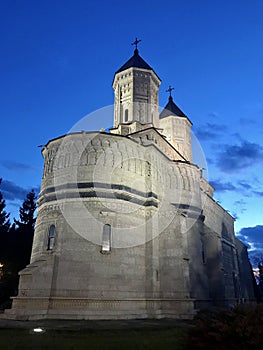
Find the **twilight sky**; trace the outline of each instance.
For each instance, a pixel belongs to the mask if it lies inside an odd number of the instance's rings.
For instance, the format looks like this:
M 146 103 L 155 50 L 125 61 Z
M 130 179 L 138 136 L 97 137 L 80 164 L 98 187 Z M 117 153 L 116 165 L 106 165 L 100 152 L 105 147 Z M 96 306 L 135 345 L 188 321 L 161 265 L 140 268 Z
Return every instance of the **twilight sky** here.
M 0 157 L 0 175 L 3 179 L 1 190 L 11 212 L 11 219 L 18 216 L 18 209 L 27 192 L 32 188 L 39 189 L 43 163 L 39 145 L 44 144 L 50 139 L 65 134 L 83 117 L 100 108 L 113 104 L 113 93 L 111 85 L 114 73 L 134 53 L 131 44 L 137 35 L 142 41 L 139 47 L 140 54 L 162 79 L 159 95 L 160 107 L 167 103 L 167 86 L 172 85 L 175 89 L 173 93 L 174 100 L 194 124 L 193 131 L 201 144 L 208 163 L 208 178 L 215 188 L 215 197 L 236 219 L 236 232 L 249 246 L 251 254 L 263 250 L 263 223 L 262 210 L 263 188 L 263 44 L 263 0 L 169 0 L 165 2 L 140 0 L 129 2 L 114 0 L 109 1 L 71 0 L 0 0 L 0 114 L 1 118 Z M 104 113 L 100 120 L 91 116 L 88 130 L 98 130 L 112 125 L 113 115 Z

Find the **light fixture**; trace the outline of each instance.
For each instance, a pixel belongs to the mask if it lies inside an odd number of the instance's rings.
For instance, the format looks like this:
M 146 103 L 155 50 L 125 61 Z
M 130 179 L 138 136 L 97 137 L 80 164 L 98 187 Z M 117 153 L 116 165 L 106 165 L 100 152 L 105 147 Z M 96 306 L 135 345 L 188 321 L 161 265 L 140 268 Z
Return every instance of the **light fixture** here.
M 35 333 L 42 333 L 46 331 L 42 328 L 38 327 L 36 328 L 34 328 L 33 331 Z

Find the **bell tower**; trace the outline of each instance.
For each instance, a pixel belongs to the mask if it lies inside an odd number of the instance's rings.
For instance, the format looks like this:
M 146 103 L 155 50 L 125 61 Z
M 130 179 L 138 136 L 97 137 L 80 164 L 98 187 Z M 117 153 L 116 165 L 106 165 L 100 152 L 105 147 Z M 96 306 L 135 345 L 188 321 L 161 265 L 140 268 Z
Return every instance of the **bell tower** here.
M 171 92 L 175 89 L 170 86 L 166 91 L 170 93 L 168 102 L 163 110 L 160 115 L 160 120 L 159 125 L 162 129 L 162 134 L 166 137 L 167 141 L 177 149 L 188 161 L 192 162 L 192 148 L 191 133 L 192 123 L 189 119 L 179 107 L 174 103 L 173 98 Z
M 138 44 L 141 40 L 136 39 L 134 43 L 135 47 L 134 54 L 115 74 L 113 82 L 114 96 L 115 94 L 114 105 L 114 128 L 119 129 L 122 134 L 120 126 L 123 125 L 127 126 L 136 123 L 143 125 L 149 124 L 155 127 L 159 127 L 158 102 L 158 92 L 161 81 L 154 71 L 142 58 L 139 54 L 138 48 Z

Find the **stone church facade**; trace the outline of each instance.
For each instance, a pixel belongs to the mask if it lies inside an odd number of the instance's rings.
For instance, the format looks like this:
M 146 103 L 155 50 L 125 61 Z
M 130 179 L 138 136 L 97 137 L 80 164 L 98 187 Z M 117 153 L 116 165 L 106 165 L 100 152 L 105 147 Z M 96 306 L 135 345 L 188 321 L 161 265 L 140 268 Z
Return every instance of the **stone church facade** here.
M 214 306 L 231 306 L 243 300 L 254 300 L 252 275 L 245 246 L 234 236 L 234 218 L 213 199 L 213 188 L 202 175 L 202 169 L 192 162 L 191 131 L 192 123 L 174 102 L 171 93 L 165 109 L 159 114 L 158 91 L 161 81 L 152 68 L 142 59 L 136 46 L 134 54 L 115 74 L 113 83 L 114 95 L 114 127 L 108 132 L 76 132 L 51 140 L 43 147 L 44 167 L 31 260 L 30 264 L 20 273 L 19 294 L 13 300 L 12 309 L 6 312 L 5 316 L 20 319 L 115 319 L 138 318 L 191 318 L 198 309 Z

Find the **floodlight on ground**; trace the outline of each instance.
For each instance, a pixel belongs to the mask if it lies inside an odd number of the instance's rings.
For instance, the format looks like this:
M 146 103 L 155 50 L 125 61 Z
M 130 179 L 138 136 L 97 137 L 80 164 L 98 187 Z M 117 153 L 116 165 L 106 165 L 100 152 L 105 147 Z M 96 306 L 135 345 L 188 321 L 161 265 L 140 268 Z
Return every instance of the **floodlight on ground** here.
M 35 328 L 33 330 L 34 333 L 42 333 L 46 331 L 42 328 L 40 327 L 39 327 Z

